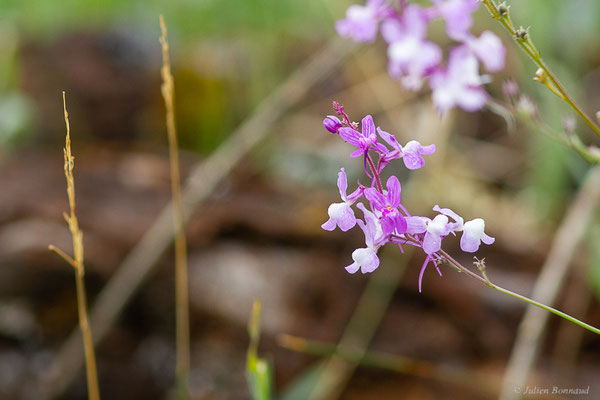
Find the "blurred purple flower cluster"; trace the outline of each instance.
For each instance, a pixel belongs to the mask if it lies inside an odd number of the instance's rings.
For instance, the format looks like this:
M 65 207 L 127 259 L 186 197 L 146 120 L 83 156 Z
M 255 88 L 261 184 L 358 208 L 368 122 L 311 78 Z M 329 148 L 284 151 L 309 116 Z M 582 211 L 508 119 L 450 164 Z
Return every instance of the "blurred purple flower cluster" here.
M 438 213 L 433 219 L 427 217 L 411 215 L 401 202 L 401 185 L 397 176 L 392 176 L 387 180 L 385 190 L 381 182 L 381 172 L 393 159 L 403 159 L 405 166 L 409 169 L 418 169 L 425 165 L 423 156 L 435 153 L 435 145 L 422 146 L 417 140 L 409 141 L 405 146 L 401 146 L 393 135 L 375 127 L 373 119 L 369 114 L 362 119 L 360 132 L 357 124 L 351 121 L 344 111 L 344 107 L 334 102 L 334 108 L 342 120 L 334 116 L 327 116 L 323 122 L 328 131 L 336 134 L 357 149 L 349 155 L 353 157 L 363 156 L 365 171 L 371 181 L 368 187 L 359 184 L 351 194 L 347 194 L 348 188 L 347 177 L 344 168 L 339 171 L 337 184 L 342 202 L 331 204 L 328 209 L 329 218 L 321 227 L 326 230 L 331 231 L 338 227 L 345 232 L 357 225 L 364 231 L 366 247 L 356 249 L 352 254 L 353 263 L 346 267 L 347 272 L 354 273 L 360 269 L 362 273 L 373 272 L 379 265 L 378 251 L 384 244 L 395 243 L 402 249 L 402 245 L 411 245 L 421 248 L 426 256 L 419 277 L 419 290 L 420 292 L 423 274 L 429 262 L 433 263 L 439 272 L 438 264 L 445 256 L 441 249 L 441 244 L 444 237 L 462 232 L 460 246 L 463 251 L 472 253 L 477 251 L 481 243 L 492 244 L 495 240 L 484 232 L 485 224 L 483 219 L 477 218 L 465 223 L 464 219 L 450 209 L 434 206 L 432 210 Z M 364 216 L 364 220 L 357 218 L 352 207 L 355 203 Z M 373 153 L 378 156 L 376 164 L 371 154 Z M 356 203 L 361 199 L 366 200 L 367 207 L 361 202 Z
M 366 5 L 353 5 L 348 8 L 345 19 L 337 21 L 336 30 L 340 36 L 349 37 L 358 42 L 373 42 L 376 38 L 379 30 L 388 47 L 388 72 L 394 79 L 399 79 L 404 87 L 410 90 L 419 90 L 427 79 L 433 94 L 433 101 L 437 109 L 442 113 L 456 106 L 468 111 L 476 111 L 483 107 L 487 99 L 487 94 L 483 86 L 490 79 L 485 75 L 480 75 L 480 63 L 489 72 L 498 72 L 504 67 L 505 57 L 505 49 L 497 36 L 488 30 L 476 37 L 470 31 L 473 22 L 472 14 L 478 7 L 478 0 L 431 0 L 431 7 L 424 7 L 401 0 L 397 9 L 388 4 L 383 0 L 367 0 Z M 446 33 L 455 44 L 449 51 L 445 65 L 442 51 L 438 45 L 428 40 L 427 33 L 429 25 L 432 21 L 440 18 L 445 21 Z

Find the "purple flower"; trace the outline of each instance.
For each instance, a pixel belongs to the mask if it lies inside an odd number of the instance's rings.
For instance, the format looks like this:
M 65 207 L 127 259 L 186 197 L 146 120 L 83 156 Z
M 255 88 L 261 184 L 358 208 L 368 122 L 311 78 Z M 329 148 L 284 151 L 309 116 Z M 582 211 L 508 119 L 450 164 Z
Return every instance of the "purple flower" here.
M 366 6 L 352 5 L 346 10 L 346 18 L 336 22 L 336 30 L 339 35 L 343 37 L 349 37 L 358 42 L 373 42 L 377 36 L 378 20 L 382 17 L 392 12 L 391 8 L 385 4 L 385 0 L 367 0 Z
M 352 254 L 353 263 L 344 268 L 350 273 L 355 273 L 360 269 L 362 273 L 369 273 L 374 271 L 379 265 L 380 261 L 377 255 L 378 248 L 386 243 L 382 228 L 378 218 L 371 212 L 366 209 L 362 203 L 358 203 L 357 207 L 362 210 L 364 214 L 365 222 L 357 219 L 357 223 L 361 228 L 365 235 L 366 248 L 360 248 L 355 250 Z
M 412 140 L 407 143 L 403 148 L 403 160 L 405 165 L 408 169 L 413 170 L 418 169 L 424 166 L 425 162 L 422 155 L 428 155 L 433 154 L 436 150 L 436 146 L 433 144 L 426 146 L 422 146 L 417 140 Z
M 423 80 L 427 73 L 439 64 L 442 58 L 442 53 L 439 47 L 433 43 L 426 40 L 426 32 L 429 19 L 424 10 L 416 5 L 409 5 L 400 18 L 385 20 L 382 25 L 382 35 L 389 44 L 388 51 L 388 72 L 394 78 L 402 78 L 402 83 L 407 89 L 418 90 L 422 85 Z
M 480 218 L 476 218 L 476 219 L 466 222 L 463 229 L 464 231 L 460 243 L 461 249 L 466 252 L 470 252 L 472 253 L 477 251 L 481 243 L 482 242 L 488 245 L 494 244 L 495 239 L 491 237 L 484 233 L 485 225 L 484 220 Z
M 333 203 L 329 206 L 328 211 L 329 219 L 321 225 L 322 229 L 332 231 L 338 226 L 344 232 L 352 228 L 356 225 L 356 219 L 351 206 L 363 193 L 363 188 L 359 186 L 353 193 L 347 196 L 347 179 L 344 168 L 342 168 L 338 174 L 338 179 L 337 183 L 342 201 L 344 202 L 337 203 Z
M 445 20 L 446 24 L 446 32 L 450 38 L 459 41 L 463 41 L 468 35 L 473 22 L 471 14 L 478 8 L 478 4 L 477 0 L 433 0 L 437 10 Z
M 475 111 L 482 108 L 486 102 L 487 98 L 487 94 L 483 88 L 483 82 L 482 78 L 478 73 L 478 63 L 476 58 L 467 46 L 461 46 L 453 49 L 450 53 L 447 70 L 440 70 L 432 76 L 430 82 L 433 92 L 433 100 L 438 110 L 442 113 L 457 105 L 467 111 Z
M 423 241 L 423 249 L 426 254 L 430 255 L 440 250 L 442 238 L 448 235 L 452 230 L 447 215 L 439 214 L 432 220 L 430 220 L 427 224 L 426 232 Z
M 342 124 L 340 120 L 335 116 L 328 115 L 323 121 L 323 124 L 327 131 L 331 132 L 332 133 L 337 133 L 338 131 L 342 126 Z
M 402 234 L 406 232 L 407 228 L 407 221 L 398 209 L 401 203 L 401 186 L 397 177 L 391 176 L 388 180 L 386 186 L 388 191 L 382 194 L 375 188 L 369 188 L 365 189 L 365 196 L 369 201 L 374 209 L 382 215 L 380 220 L 383 232 L 386 236 L 392 233 Z
M 339 134 L 345 141 L 358 148 L 357 150 L 350 154 L 350 157 L 357 157 L 366 154 L 371 147 L 382 152 L 387 152 L 386 148 L 377 142 L 377 137 L 372 116 L 368 115 L 362 119 L 361 126 L 363 132 L 359 132 L 354 129 L 347 127 L 343 127 L 339 129 Z
M 475 37 L 468 39 L 467 43 L 470 48 L 478 59 L 483 63 L 488 72 L 497 72 L 503 69 L 504 67 L 506 51 L 500 39 L 493 33 L 485 30 L 479 38 L 475 38 Z
M 440 208 L 438 204 L 432 209 L 440 213 L 434 219 L 429 221 L 427 224 L 425 236 L 423 242 L 423 250 L 429 255 L 433 254 L 441 249 L 441 242 L 444 237 L 451 233 L 455 235 L 455 231 L 459 231 L 463 230 L 463 221 L 465 220 L 449 208 Z M 452 218 L 455 222 L 451 223 L 448 217 Z

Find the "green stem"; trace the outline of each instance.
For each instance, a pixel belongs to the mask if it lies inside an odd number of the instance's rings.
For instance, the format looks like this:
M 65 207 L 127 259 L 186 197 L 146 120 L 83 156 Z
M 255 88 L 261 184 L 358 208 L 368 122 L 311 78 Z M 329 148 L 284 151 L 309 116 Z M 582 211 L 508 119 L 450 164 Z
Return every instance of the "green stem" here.
M 583 328 L 600 335 L 600 329 L 599 329 L 581 321 L 565 313 L 546 305 L 524 296 L 503 288 L 491 282 L 488 278 L 483 267 L 481 270 L 483 277 L 481 277 L 465 267 L 443 250 L 440 250 L 440 254 L 444 257 L 449 264 L 464 273 L 486 285 L 498 291 L 543 309 L 569 321 Z
M 501 15 L 494 0 L 483 0 L 483 4 L 487 7 L 494 19 L 498 20 L 515 40 L 520 47 L 527 53 L 535 64 L 544 71 L 563 99 L 598 136 L 600 136 L 600 128 L 581 108 L 573 99 L 559 81 L 555 74 L 551 71 L 542 58 L 540 53 L 538 52 L 529 35 L 524 39 L 517 38 L 516 31 L 513 24 L 508 15 L 508 10 L 505 15 Z

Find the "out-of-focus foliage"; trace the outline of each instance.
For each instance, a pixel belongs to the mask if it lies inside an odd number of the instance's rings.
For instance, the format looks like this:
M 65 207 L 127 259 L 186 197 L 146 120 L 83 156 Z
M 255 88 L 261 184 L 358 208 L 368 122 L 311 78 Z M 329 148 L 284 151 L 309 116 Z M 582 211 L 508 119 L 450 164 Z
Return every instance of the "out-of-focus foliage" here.
M 207 152 L 215 148 L 242 119 L 295 67 L 296 63 L 323 43 L 322 39 L 330 36 L 333 30 L 333 18 L 327 4 L 318 0 L 296 1 L 292 0 L 162 1 L 149 2 L 137 0 L 123 2 L 114 0 L 100 1 L 93 0 L 54 2 L 43 0 L 9 0 L 0 3 L 1 24 L 16 33 L 7 39 L 11 47 L 17 48 L 21 39 L 45 43 L 70 32 L 115 32 L 132 40 L 148 53 L 158 57 L 158 14 L 164 14 L 172 39 L 177 105 L 176 109 L 182 145 L 187 148 Z M 15 82 L 19 60 L 11 56 L 0 60 L 0 82 Z M 13 120 L 21 113 L 11 113 Z M 0 106 L 4 100 L 5 95 L 0 95 Z M 5 73 L 7 63 L 11 72 Z
M 531 36 L 546 62 L 556 73 L 569 92 L 589 114 L 593 115 L 594 110 L 590 108 L 590 100 L 586 94 L 586 81 L 585 76 L 599 61 L 594 55 L 600 47 L 600 40 L 597 34 L 598 24 L 600 17 L 600 2 L 584 0 L 562 1 L 532 0 L 525 2 L 509 1 L 512 19 L 515 24 L 530 28 Z M 538 132 L 530 132 L 531 141 L 529 162 L 529 193 L 540 218 L 555 217 L 561 214 L 570 189 L 582 176 L 581 172 L 585 167 L 577 155 Z M 534 98 L 539 107 L 539 112 L 543 120 L 560 131 L 564 117 L 573 114 L 572 110 L 543 86 L 531 80 L 537 69 L 523 52 L 514 52 L 521 60 L 522 74 L 518 81 L 524 92 Z M 587 132 L 587 128 L 582 121 L 577 120 L 578 131 Z M 507 40 L 507 46 L 517 47 Z M 593 144 L 594 137 L 588 136 Z

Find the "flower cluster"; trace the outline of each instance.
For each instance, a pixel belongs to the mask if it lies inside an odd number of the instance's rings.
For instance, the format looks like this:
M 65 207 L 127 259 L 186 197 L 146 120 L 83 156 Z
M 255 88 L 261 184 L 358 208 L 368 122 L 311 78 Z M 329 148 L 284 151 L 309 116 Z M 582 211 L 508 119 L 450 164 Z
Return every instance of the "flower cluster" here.
M 477 218 L 467 222 L 449 208 L 441 208 L 437 205 L 432 208 L 438 214 L 432 219 L 427 217 L 411 215 L 401 202 L 401 184 L 396 176 L 391 176 L 387 181 L 384 190 L 380 178 L 382 170 L 394 159 L 402 159 L 407 169 L 418 169 L 425 165 L 423 155 L 431 155 L 436 151 L 435 145 L 422 146 L 418 141 L 411 141 L 402 147 L 393 135 L 376 127 L 370 114 L 362 118 L 360 131 L 357 124 L 351 121 L 344 111 L 344 107 L 334 102 L 334 108 L 342 120 L 335 116 L 327 116 L 323 122 L 328 131 L 337 134 L 348 143 L 357 148 L 349 156 L 354 157 L 363 157 L 365 170 L 371 181 L 369 187 L 360 184 L 351 194 L 347 194 L 348 188 L 347 177 L 344 168 L 339 171 L 337 184 L 342 202 L 331 204 L 328 209 L 329 218 L 321 227 L 332 232 L 337 226 L 343 231 L 347 231 L 357 225 L 361 228 L 365 236 L 366 247 L 357 249 L 352 254 L 353 263 L 346 267 L 347 272 L 354 273 L 360 269 L 363 273 L 373 272 L 379 265 L 378 251 L 384 244 L 395 243 L 402 249 L 402 245 L 411 245 L 421 248 L 426 256 L 419 277 L 419 292 L 421 288 L 422 277 L 428 264 L 432 261 L 439 273 L 438 263 L 448 257 L 441 247 L 442 239 L 451 234 L 462 232 L 460 246 L 463 251 L 472 253 L 477 251 L 481 243 L 492 244 L 495 240 L 484 232 L 485 224 L 483 219 Z M 357 218 L 352 207 L 355 203 L 357 209 L 362 212 L 364 219 Z M 377 163 L 373 160 L 372 152 L 378 156 Z M 358 202 L 362 198 L 366 203 Z
M 490 78 L 479 73 L 480 62 L 488 72 L 498 72 L 504 67 L 505 57 L 505 49 L 497 36 L 488 30 L 476 37 L 470 31 L 473 22 L 472 14 L 478 7 L 478 0 L 431 0 L 431 7 L 424 7 L 401 0 L 399 10 L 391 6 L 383 0 L 367 0 L 366 5 L 353 5 L 348 8 L 345 19 L 339 20 L 336 24 L 337 33 L 344 37 L 349 37 L 358 42 L 374 42 L 379 30 L 388 47 L 388 71 L 391 76 L 400 80 L 403 86 L 410 90 L 419 90 L 427 79 L 433 94 L 433 101 L 437 109 L 442 113 L 456 106 L 468 111 L 476 111 L 483 107 L 487 99 L 487 94 L 483 86 Z M 432 20 L 444 19 L 447 36 L 456 43 L 449 51 L 447 60 L 444 66 L 442 52 L 438 45 L 428 40 L 427 31 Z

